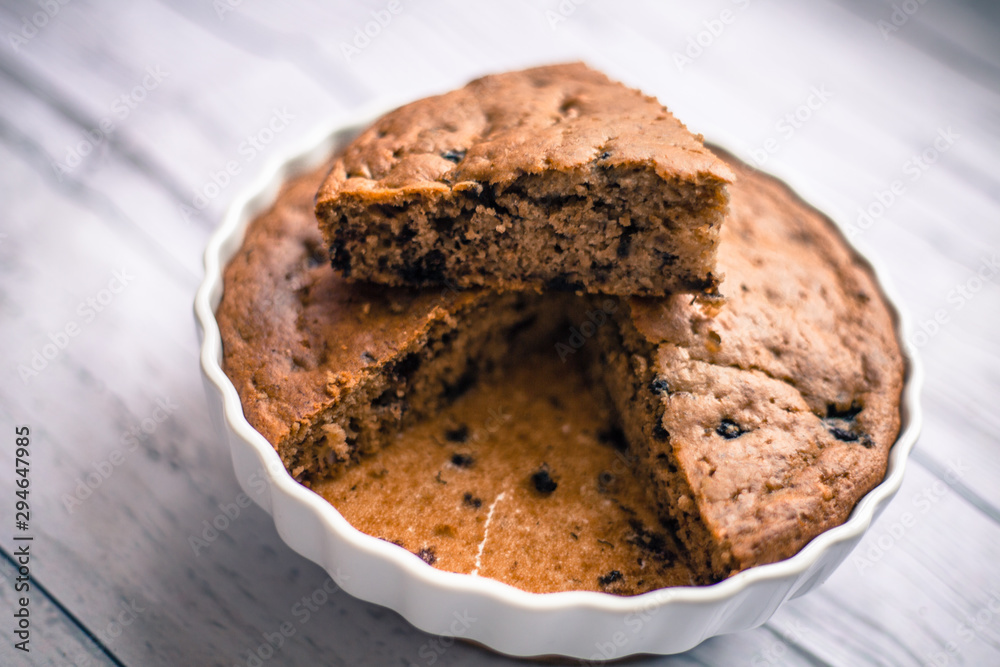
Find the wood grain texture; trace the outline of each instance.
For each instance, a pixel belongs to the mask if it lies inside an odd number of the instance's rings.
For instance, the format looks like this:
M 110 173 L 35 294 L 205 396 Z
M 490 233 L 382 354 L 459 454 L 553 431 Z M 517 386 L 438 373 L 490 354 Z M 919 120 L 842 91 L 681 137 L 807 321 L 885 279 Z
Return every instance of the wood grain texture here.
M 689 126 L 767 169 L 792 174 L 821 194 L 817 206 L 858 231 L 857 238 L 885 267 L 914 323 L 909 335 L 926 361 L 925 428 L 901 491 L 859 548 L 823 588 L 787 604 L 762 628 L 710 640 L 681 657 L 635 659 L 633 664 L 724 665 L 1000 665 L 1000 420 L 1000 273 L 990 271 L 1000 250 L 1000 19 L 995 3 L 928 1 L 887 34 L 878 21 L 892 21 L 893 3 L 848 0 L 808 3 L 720 0 L 704 3 L 593 0 L 496 3 L 400 0 L 401 12 L 355 53 L 343 49 L 387 2 L 275 3 L 247 0 L 220 14 L 212 2 L 69 2 L 17 48 L 10 40 L 40 10 L 39 4 L 24 0 L 0 5 L 0 322 L 0 439 L 25 422 L 36 432 L 33 466 L 37 579 L 52 597 L 38 594 L 37 661 L 19 663 L 4 630 L 0 663 L 19 664 L 242 665 L 284 621 L 296 630 L 265 664 L 514 664 L 475 646 L 443 642 L 416 630 L 392 612 L 336 592 L 303 623 L 294 604 L 323 587 L 328 575 L 286 548 L 267 514 L 252 505 L 204 549 L 188 542 L 240 495 L 227 450 L 213 432 L 203 400 L 191 308 L 205 242 L 228 203 L 276 155 L 321 126 L 372 100 L 401 101 L 452 88 L 481 73 L 580 58 L 660 98 Z M 81 329 L 38 376 L 22 380 L 17 369 L 71 321 Z M 78 308 L 124 270 L 130 284 L 92 317 Z M 725 12 L 728 21 L 688 63 L 677 59 Z M 250 145 L 278 112 L 292 118 L 259 149 Z M 924 168 L 913 161 L 944 132 L 954 139 Z M 121 457 L 86 499 L 75 498 L 78 485 Z M 127 627 L 114 628 L 124 603 L 143 609 Z M 0 614 L 13 607 L 7 581 L 0 584 Z M 13 466 L 10 448 L 0 446 L 2 470 Z M 0 549 L 13 551 L 9 530 L 1 529 Z M 0 495 L 10 497 L 11 475 L 4 472 Z M 135 429 L 146 436 L 132 448 L 126 434 Z M 896 180 L 903 192 L 882 204 Z

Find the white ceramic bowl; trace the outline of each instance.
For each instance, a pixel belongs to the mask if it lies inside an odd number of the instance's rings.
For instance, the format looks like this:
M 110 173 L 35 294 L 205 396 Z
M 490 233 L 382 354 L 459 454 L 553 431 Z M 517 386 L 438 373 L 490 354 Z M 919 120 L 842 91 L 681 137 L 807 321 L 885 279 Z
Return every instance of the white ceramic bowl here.
M 302 148 L 270 163 L 252 187 L 235 200 L 205 249 L 205 277 L 195 297 L 195 312 L 201 335 L 201 363 L 206 391 L 216 425 L 229 443 L 238 480 L 245 491 L 273 516 L 279 534 L 292 549 L 324 567 L 344 590 L 359 598 L 392 608 L 423 631 L 473 640 L 501 652 L 517 656 L 560 655 L 587 660 L 601 660 L 641 653 L 667 654 L 685 651 L 712 636 L 753 628 L 765 622 L 785 600 L 802 595 L 825 581 L 860 541 L 865 532 L 900 487 L 907 457 L 917 438 L 921 418 L 917 397 L 923 374 L 916 353 L 901 334 L 907 328 L 883 273 L 873 266 L 892 309 L 908 368 L 902 402 L 902 430 L 890 453 L 885 480 L 860 500 L 847 522 L 816 537 L 794 557 L 777 563 L 754 567 L 711 586 L 667 588 L 628 598 L 594 592 L 528 593 L 494 580 L 446 572 L 430 567 L 409 552 L 354 529 L 327 501 L 295 481 L 286 471 L 273 447 L 245 419 L 237 391 L 221 369 L 222 345 L 215 313 L 223 292 L 222 270 L 241 244 L 248 223 L 272 203 L 282 183 L 290 176 L 320 165 L 336 150 L 379 116 L 383 108 L 314 135 Z M 797 192 L 812 201 L 800 183 Z

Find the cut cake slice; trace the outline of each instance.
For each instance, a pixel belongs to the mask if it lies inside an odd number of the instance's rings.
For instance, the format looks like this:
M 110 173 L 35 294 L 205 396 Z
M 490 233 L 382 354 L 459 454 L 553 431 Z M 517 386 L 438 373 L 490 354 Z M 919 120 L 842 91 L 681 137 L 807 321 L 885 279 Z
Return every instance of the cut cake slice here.
M 657 101 L 577 62 L 483 77 L 458 90 L 408 104 L 382 117 L 355 139 L 339 157 L 316 196 L 316 212 L 335 268 L 348 278 L 393 285 L 555 289 L 619 295 L 663 295 L 669 292 L 713 292 L 718 284 L 715 259 L 719 231 L 725 212 L 731 171 Z

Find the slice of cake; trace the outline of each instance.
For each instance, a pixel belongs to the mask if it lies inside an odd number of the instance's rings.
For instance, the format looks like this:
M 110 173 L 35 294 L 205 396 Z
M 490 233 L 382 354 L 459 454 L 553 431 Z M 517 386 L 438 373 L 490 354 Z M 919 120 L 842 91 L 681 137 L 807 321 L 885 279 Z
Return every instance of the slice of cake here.
M 634 299 L 615 313 L 619 327 L 601 327 L 598 343 L 600 363 L 591 368 L 608 387 L 618 409 L 630 447 L 689 551 L 692 566 L 702 578 L 720 579 L 753 565 L 777 561 L 793 555 L 816 535 L 845 521 L 858 500 L 884 478 L 888 452 L 900 429 L 899 405 L 904 369 L 892 318 L 868 266 L 854 254 L 828 220 L 796 197 L 785 185 L 729 158 L 738 178 L 731 191 L 731 212 L 722 233 L 719 255 L 726 303 L 710 313 L 689 297 L 677 296 L 662 300 Z
M 552 330 L 563 315 L 559 306 L 543 308 L 541 295 L 441 289 L 426 291 L 348 284 L 330 269 L 313 213 L 313 195 L 328 167 L 296 179 L 284 188 L 273 207 L 250 225 L 242 247 L 224 271 L 225 291 L 217 314 L 224 346 L 223 367 L 240 395 L 248 421 L 274 445 L 294 478 L 306 482 L 341 469 L 344 465 L 378 449 L 404 425 L 439 410 L 471 387 L 479 376 L 493 373 L 500 359 L 523 346 L 531 347 L 542 331 Z
M 720 278 L 714 267 L 717 242 L 732 172 L 657 101 L 580 64 L 567 64 L 483 77 L 456 91 L 412 103 L 383 116 L 353 141 L 335 162 L 317 195 L 316 210 L 333 265 L 346 277 L 390 285 L 484 287 L 499 289 L 541 288 L 623 295 L 663 295 L 669 292 L 713 292 Z

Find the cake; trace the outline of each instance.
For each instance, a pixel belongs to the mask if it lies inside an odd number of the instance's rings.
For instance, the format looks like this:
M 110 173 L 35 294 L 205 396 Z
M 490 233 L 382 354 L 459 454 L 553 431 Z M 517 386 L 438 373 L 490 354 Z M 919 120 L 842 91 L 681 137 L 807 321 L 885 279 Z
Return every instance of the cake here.
M 544 67 L 483 77 L 454 92 L 417 101 L 385 115 L 359 135 L 336 160 L 316 196 L 316 211 L 332 263 L 346 278 L 400 286 L 431 287 L 449 284 L 464 288 L 561 290 L 620 295 L 664 296 L 668 292 L 714 292 L 719 281 L 715 260 L 719 230 L 725 211 L 730 171 L 660 103 L 579 63 Z
M 494 578 L 534 591 L 581 589 L 629 595 L 662 586 L 712 583 L 749 567 L 790 557 L 819 533 L 844 521 L 860 498 L 884 477 L 889 450 L 897 435 L 904 368 L 890 312 L 869 269 L 830 222 L 777 181 L 722 154 L 735 180 L 729 188 L 730 212 L 719 239 L 718 261 L 725 299 L 708 302 L 688 294 L 628 298 L 555 292 L 387 288 L 349 280 L 329 265 L 310 202 L 324 170 L 292 179 L 270 209 L 251 223 L 241 248 L 227 267 L 218 318 L 224 345 L 224 368 L 239 392 L 247 420 L 275 446 L 293 476 L 320 492 L 367 533 L 394 542 L 436 567 Z M 522 406 L 490 436 L 476 436 L 486 425 L 483 408 L 498 403 Z

